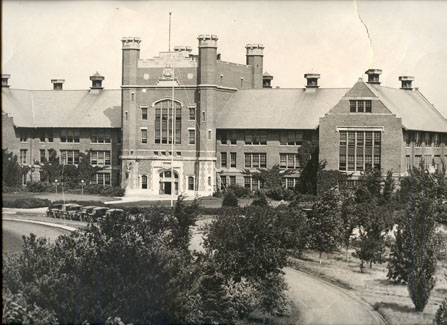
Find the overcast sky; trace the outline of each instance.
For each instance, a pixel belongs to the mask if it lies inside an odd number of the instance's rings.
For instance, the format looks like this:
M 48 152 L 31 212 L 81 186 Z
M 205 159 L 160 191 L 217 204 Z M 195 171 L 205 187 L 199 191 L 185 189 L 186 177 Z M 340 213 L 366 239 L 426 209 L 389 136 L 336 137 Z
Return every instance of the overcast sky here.
M 369 30 L 372 46 L 371 50 L 366 30 L 359 19 L 354 1 L 202 1 L 71 1 L 3 1 L 2 72 L 11 74 L 10 85 L 15 88 L 30 89 L 51 89 L 50 78 L 65 78 L 64 89 L 87 89 L 90 85 L 89 76 L 98 71 L 104 75 L 106 88 L 119 88 L 121 75 L 121 37 L 126 36 L 141 36 L 141 58 L 149 58 L 168 49 L 168 16 L 172 12 L 172 45 L 188 45 L 193 47 L 193 53 L 197 53 L 197 35 L 202 34 L 215 34 L 219 37 L 218 50 L 224 61 L 245 63 L 245 44 L 250 43 L 264 43 L 264 69 L 274 76 L 273 85 L 285 88 L 303 87 L 305 83 L 303 76 L 307 72 L 321 73 L 320 86 L 325 87 L 351 87 L 370 65 L 372 56 L 372 66 L 383 70 L 382 85 L 399 88 L 398 75 L 415 75 L 414 85 L 447 117 L 447 97 L 445 87 L 447 75 L 447 1 L 357 1 L 358 12 Z

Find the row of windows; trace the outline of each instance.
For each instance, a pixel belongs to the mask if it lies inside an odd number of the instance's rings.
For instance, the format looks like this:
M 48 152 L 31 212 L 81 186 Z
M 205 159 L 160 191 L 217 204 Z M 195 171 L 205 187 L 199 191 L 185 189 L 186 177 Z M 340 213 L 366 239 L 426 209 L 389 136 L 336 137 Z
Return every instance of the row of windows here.
M 280 153 L 280 168 L 298 168 L 300 167 L 298 158 L 298 154 L 290 153 Z
M 410 131 L 404 133 L 404 137 L 406 145 L 406 147 L 410 147 L 413 142 L 415 147 L 421 147 L 424 142 L 425 147 L 440 147 L 442 143 L 447 143 L 447 136 L 440 133 L 428 132 Z
M 188 107 L 189 113 L 189 120 L 193 121 L 196 120 L 196 111 L 195 107 L 190 107 L 189 109 Z M 148 120 L 148 108 L 146 107 L 141 107 L 141 119 L 144 120 Z M 181 115 L 181 111 L 176 110 L 176 115 Z M 158 103 L 160 103 L 167 102 L 165 101 L 161 102 Z M 203 115 L 204 117 L 206 116 L 204 115 Z M 161 103 L 160 105 L 162 105 Z
M 248 168 L 266 168 L 266 153 L 245 153 L 245 167 Z
M 264 188 L 264 186 L 263 182 L 257 179 L 250 176 L 244 176 L 244 187 L 252 191 L 255 191 Z M 221 190 L 223 190 L 228 186 L 235 185 L 237 184 L 236 180 L 236 176 L 230 176 L 222 175 L 220 176 L 221 184 Z M 294 189 L 296 184 L 298 180 L 297 178 L 289 177 L 285 177 L 282 181 L 283 185 L 289 189 Z
M 195 179 L 193 176 L 189 176 L 188 179 L 188 190 L 195 190 Z M 141 188 L 144 189 L 148 189 L 148 180 L 147 175 L 142 175 L 141 180 Z M 175 181 L 174 179 L 176 189 L 178 190 L 178 176 L 179 175 L 175 174 Z M 161 183 L 165 181 L 165 178 L 170 178 L 170 174 L 169 176 L 160 176 Z M 209 183 L 211 182 L 209 177 Z
M 300 131 L 294 130 L 283 130 L 279 132 L 279 139 L 280 145 L 301 145 L 304 140 L 314 140 L 311 132 Z M 269 131 L 265 130 L 248 130 L 244 132 L 244 145 L 267 145 Z M 237 145 L 237 135 L 236 131 L 219 131 L 219 140 L 222 145 L 226 145 L 230 143 L 232 145 Z
M 59 134 L 60 142 L 65 143 L 80 143 L 80 129 L 66 128 L 68 129 L 60 129 Z M 90 135 L 91 143 L 111 143 L 111 134 L 110 130 L 96 129 L 91 131 Z M 50 142 L 54 142 L 54 129 L 41 129 L 37 131 L 40 142 L 46 142 L 47 139 L 49 143 Z M 19 136 L 20 138 L 20 142 L 27 142 L 28 138 L 29 132 L 25 131 L 21 131 Z
M 229 184 L 227 181 L 227 176 L 220 176 L 221 182 L 221 190 L 225 189 L 228 185 L 236 185 L 236 176 L 229 176 Z
M 372 113 L 372 101 L 370 100 L 350 100 L 350 112 L 353 113 Z
M 228 167 L 227 160 L 227 153 L 225 152 L 221 152 L 221 167 Z M 236 157 L 237 157 L 236 153 L 232 152 L 230 154 L 230 167 L 236 167 Z
M 261 168 L 266 168 L 266 153 L 245 153 L 245 167 L 252 168 L 260 167 Z M 280 168 L 299 168 L 298 154 L 292 153 L 280 153 Z M 221 167 L 224 168 L 230 167 L 233 168 L 237 167 L 237 153 L 233 152 L 228 153 L 226 152 L 221 152 Z
M 423 163 L 423 168 L 426 170 L 430 170 L 432 166 L 434 169 L 439 171 L 442 170 L 443 161 L 441 155 L 423 155 L 425 156 L 419 155 L 415 155 L 413 160 L 413 164 L 411 164 L 411 159 L 410 155 L 406 155 L 406 170 L 409 171 L 413 166 L 417 168 L 421 168 L 421 163 Z M 447 160 L 447 154 L 444 158 L 444 164 Z
M 155 139 L 155 143 L 158 144 L 172 144 L 172 133 L 169 133 L 170 137 L 169 140 L 162 135 L 162 138 L 161 143 L 159 137 L 157 140 L 157 132 L 156 130 Z M 188 132 L 188 144 L 195 144 L 196 140 L 196 134 L 195 129 L 189 129 Z M 147 129 L 143 128 L 141 130 L 141 143 L 143 144 L 147 144 L 148 142 L 148 133 Z M 175 144 L 181 144 L 181 130 L 179 127 L 176 131 L 176 135 L 175 136 L 176 140 Z M 211 131 L 209 131 L 208 137 L 211 138 Z
M 91 165 L 96 166 L 107 166 L 111 165 L 111 151 L 90 151 L 90 161 Z M 79 150 L 60 150 L 60 163 L 62 164 L 75 165 L 79 164 Z M 20 151 L 19 162 L 23 164 L 28 164 L 27 155 L 27 149 L 21 149 Z M 45 163 L 47 160 L 46 149 L 40 149 L 40 163 Z
M 109 151 L 91 151 L 90 154 L 90 164 L 93 166 L 110 166 L 111 164 L 111 152 Z
M 377 131 L 340 131 L 339 154 L 339 170 L 347 171 L 363 171 L 369 168 L 380 169 L 381 163 L 381 132 Z

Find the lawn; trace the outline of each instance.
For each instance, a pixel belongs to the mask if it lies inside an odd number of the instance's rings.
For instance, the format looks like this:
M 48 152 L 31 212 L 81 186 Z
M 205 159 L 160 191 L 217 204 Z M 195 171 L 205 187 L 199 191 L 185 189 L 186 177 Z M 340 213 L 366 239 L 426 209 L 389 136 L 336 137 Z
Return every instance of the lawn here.
M 364 273 L 360 273 L 359 260 L 350 256 L 347 262 L 345 252 L 336 252 L 325 255 L 320 265 L 319 261 L 319 253 L 311 251 L 306 251 L 300 259 L 291 258 L 291 262 L 292 266 L 302 271 L 307 272 L 350 290 L 359 297 L 368 303 L 382 315 L 389 324 L 412 324 L 417 325 L 428 324 L 432 324 L 434 316 L 440 304 L 447 294 L 447 280 L 445 279 L 447 267 L 447 260 L 438 261 L 436 276 L 437 281 L 434 289 L 432 290 L 430 299 L 424 311 L 420 313 L 414 311 L 414 307 L 408 293 L 406 285 L 397 285 L 387 280 L 386 276 L 387 272 L 386 264 L 381 264 L 373 265 L 371 269 L 367 267 Z
M 83 194 L 85 195 L 77 194 L 73 194 L 65 193 L 64 196 L 60 193 L 57 194 L 53 193 L 41 192 L 37 193 L 29 192 L 16 192 L 12 193 L 2 193 L 2 200 L 8 200 L 32 198 L 47 199 L 51 201 L 62 201 L 65 197 L 65 201 L 73 200 L 82 201 L 99 201 L 103 202 L 110 201 L 116 201 L 117 199 L 113 197 L 109 197 L 97 195 Z

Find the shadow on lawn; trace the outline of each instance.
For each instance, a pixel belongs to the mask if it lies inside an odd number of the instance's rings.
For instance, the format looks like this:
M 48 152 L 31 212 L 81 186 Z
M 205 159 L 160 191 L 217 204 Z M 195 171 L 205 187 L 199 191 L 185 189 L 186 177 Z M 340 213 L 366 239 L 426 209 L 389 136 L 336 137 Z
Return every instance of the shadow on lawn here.
M 416 313 L 415 309 L 406 305 L 402 305 L 397 303 L 381 302 L 378 302 L 373 305 L 374 310 L 378 310 L 383 308 L 387 308 L 392 310 L 395 311 L 407 313 Z

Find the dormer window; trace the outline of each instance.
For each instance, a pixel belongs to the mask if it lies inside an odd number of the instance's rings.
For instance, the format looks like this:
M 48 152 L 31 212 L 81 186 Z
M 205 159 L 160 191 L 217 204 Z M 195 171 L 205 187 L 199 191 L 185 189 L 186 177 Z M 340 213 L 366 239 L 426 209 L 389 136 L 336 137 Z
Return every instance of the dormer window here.
M 370 100 L 350 100 L 350 112 L 353 113 L 371 113 L 372 111 L 372 101 Z

